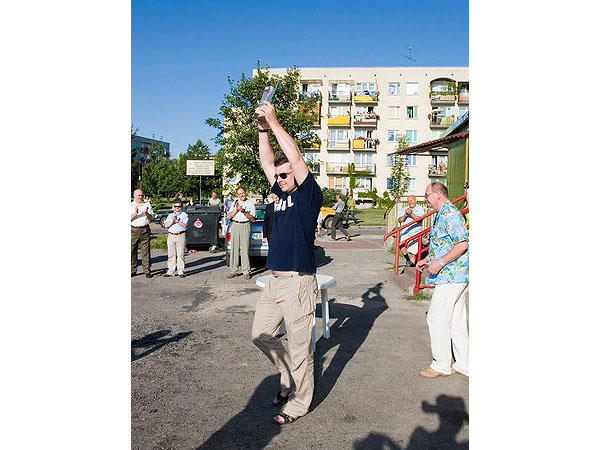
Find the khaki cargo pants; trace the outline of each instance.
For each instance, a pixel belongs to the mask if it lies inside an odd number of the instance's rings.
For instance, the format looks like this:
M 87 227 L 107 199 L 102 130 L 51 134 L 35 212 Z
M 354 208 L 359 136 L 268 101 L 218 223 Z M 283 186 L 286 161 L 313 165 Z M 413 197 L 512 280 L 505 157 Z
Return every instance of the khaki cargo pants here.
M 318 287 L 315 274 L 302 274 L 291 276 L 272 276 L 268 281 L 261 297 L 257 302 L 252 332 L 252 338 L 255 345 L 264 353 L 280 372 L 281 391 L 292 391 L 283 412 L 289 415 L 300 416 L 307 414 L 313 396 L 314 386 L 314 363 L 312 349 L 312 337 L 313 315 L 318 294 Z M 282 321 L 284 321 L 287 333 L 288 350 L 276 335 Z

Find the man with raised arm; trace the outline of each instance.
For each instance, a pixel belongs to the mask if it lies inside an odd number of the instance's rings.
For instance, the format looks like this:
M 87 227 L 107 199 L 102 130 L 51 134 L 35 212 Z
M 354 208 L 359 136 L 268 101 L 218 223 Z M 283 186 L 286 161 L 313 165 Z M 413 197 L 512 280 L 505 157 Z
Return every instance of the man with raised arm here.
M 293 422 L 307 413 L 312 400 L 314 388 L 314 364 L 312 350 L 312 320 L 318 293 L 315 256 L 313 250 L 316 220 L 322 203 L 322 192 L 308 169 L 294 140 L 279 123 L 273 105 L 264 101 L 256 110 L 259 132 L 259 151 L 261 164 L 273 192 L 279 199 L 274 206 L 273 226 L 269 239 L 269 250 L 266 267 L 273 272 L 256 307 L 252 333 L 253 342 L 280 371 L 280 390 L 273 402 L 273 406 L 281 406 L 281 412 L 272 419 L 280 425 Z M 269 128 L 283 151 L 282 155 L 275 157 L 268 136 Z M 276 335 L 282 320 L 285 324 L 288 344 L 287 350 Z

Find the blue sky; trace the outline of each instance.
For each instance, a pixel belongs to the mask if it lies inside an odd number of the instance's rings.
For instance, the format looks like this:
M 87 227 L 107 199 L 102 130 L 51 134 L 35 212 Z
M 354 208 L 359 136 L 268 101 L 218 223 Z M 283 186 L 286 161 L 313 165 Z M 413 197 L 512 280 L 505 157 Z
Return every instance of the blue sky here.
M 258 61 L 271 67 L 386 66 L 468 66 L 468 1 L 353 1 L 284 1 L 271 3 L 246 1 L 166 1 L 132 0 L 132 60 L 131 64 L 132 122 L 142 136 L 161 138 L 171 144 L 171 154 L 175 157 L 200 138 L 214 152 L 218 149 L 212 140 L 217 132 L 204 123 L 207 117 L 217 117 L 224 94 L 229 92 L 227 77 L 238 80 L 242 73 L 250 76 Z M 414 64 L 403 56 L 410 56 L 407 47 L 413 47 Z

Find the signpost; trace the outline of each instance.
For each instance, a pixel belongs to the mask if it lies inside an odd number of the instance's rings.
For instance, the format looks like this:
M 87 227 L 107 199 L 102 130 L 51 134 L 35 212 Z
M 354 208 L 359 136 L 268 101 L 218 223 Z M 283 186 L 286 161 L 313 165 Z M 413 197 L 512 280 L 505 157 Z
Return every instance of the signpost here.
M 186 169 L 186 175 L 200 176 L 199 187 L 199 204 L 201 201 L 201 176 L 214 176 L 214 160 L 187 160 Z

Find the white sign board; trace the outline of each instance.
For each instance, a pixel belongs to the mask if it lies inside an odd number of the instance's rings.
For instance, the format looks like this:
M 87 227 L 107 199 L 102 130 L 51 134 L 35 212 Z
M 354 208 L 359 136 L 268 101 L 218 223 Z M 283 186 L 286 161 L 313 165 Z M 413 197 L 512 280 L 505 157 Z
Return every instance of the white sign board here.
M 214 176 L 214 160 L 187 160 L 186 171 L 186 175 Z

